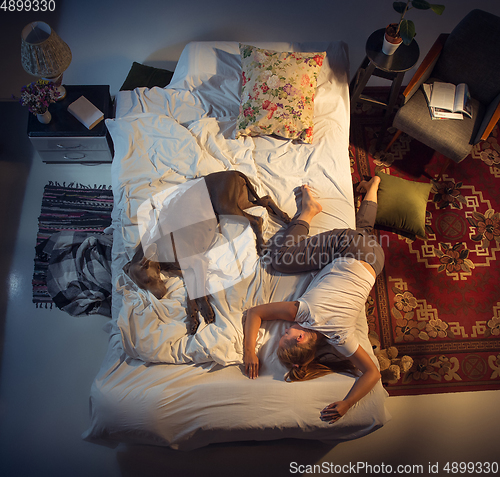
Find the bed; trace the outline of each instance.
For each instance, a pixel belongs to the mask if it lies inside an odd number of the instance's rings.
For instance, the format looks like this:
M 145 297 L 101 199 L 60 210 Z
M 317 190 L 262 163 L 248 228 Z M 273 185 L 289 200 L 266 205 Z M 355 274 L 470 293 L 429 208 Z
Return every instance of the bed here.
M 251 43 L 255 47 L 281 52 L 327 52 L 318 73 L 314 101 L 314 134 L 312 143 L 270 135 L 236 137 L 242 86 L 242 60 L 238 42 L 192 42 L 184 48 L 170 84 L 164 88 L 139 88 L 118 93 L 116 119 L 106 121 L 115 149 L 112 171 L 114 206 L 112 217 L 113 245 L 112 269 L 113 283 L 112 319 L 107 326 L 109 344 L 103 364 L 92 386 L 90 398 L 91 421 L 83 439 L 113 447 L 121 442 L 166 446 L 187 451 L 214 443 L 237 441 L 264 441 L 285 438 L 313 439 L 334 443 L 359 438 L 383 426 L 390 418 L 385 408 L 387 393 L 380 383 L 341 419 L 333 425 L 320 421 L 319 412 L 328 404 L 343 398 L 353 384 L 353 376 L 333 374 L 307 382 L 289 383 L 283 380 L 286 370 L 273 352 L 286 325 L 282 322 L 268 322 L 260 329 L 257 347 L 262 366 L 259 378 L 251 381 L 244 375 L 242 363 L 244 309 L 268 301 L 295 300 L 304 292 L 315 274 L 285 275 L 275 272 L 255 251 L 255 238 L 249 228 L 238 231 L 232 244 L 238 259 L 225 252 L 214 258 L 212 300 L 217 320 L 211 325 L 201 324 L 195 336 L 186 335 L 185 288 L 181 278 L 168 278 L 168 294 L 161 300 L 135 286 L 122 269 L 141 239 L 139 227 L 161 193 L 209 173 L 221 170 L 238 170 L 246 174 L 260 195 L 269 194 L 292 217 L 300 206 L 300 196 L 293 192 L 305 182 L 311 185 L 323 205 L 323 212 L 312 222 L 311 233 L 354 225 L 354 205 L 348 148 L 349 128 L 348 61 L 347 46 L 342 42 L 320 43 Z M 264 236 L 269 239 L 283 226 L 258 206 L 250 211 L 264 219 Z M 360 311 L 356 330 L 361 344 L 376 362 L 368 338 L 365 310 Z M 236 260 L 240 262 L 239 278 L 222 284 L 219 271 L 231 268 Z

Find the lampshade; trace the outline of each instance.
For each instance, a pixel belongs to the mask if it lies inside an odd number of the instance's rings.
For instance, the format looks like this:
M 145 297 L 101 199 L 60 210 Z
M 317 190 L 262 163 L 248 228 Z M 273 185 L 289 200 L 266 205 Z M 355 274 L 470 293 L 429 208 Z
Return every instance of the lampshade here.
M 61 75 L 68 67 L 71 62 L 72 56 L 70 48 L 68 46 L 49 25 L 43 22 L 32 22 L 22 29 L 22 42 L 21 49 L 22 65 L 27 72 L 35 76 L 43 78 L 55 78 Z

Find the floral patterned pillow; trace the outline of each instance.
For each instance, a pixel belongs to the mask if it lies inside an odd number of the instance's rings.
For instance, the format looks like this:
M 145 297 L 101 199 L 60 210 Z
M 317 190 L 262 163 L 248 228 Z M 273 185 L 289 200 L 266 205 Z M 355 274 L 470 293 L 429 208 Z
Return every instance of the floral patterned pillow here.
M 325 57 L 326 53 L 277 52 L 240 44 L 240 51 L 242 63 L 242 89 L 236 137 L 249 136 L 269 135 L 273 134 L 286 138 L 299 139 L 307 143 L 312 143 L 313 133 L 314 99 L 318 75 Z

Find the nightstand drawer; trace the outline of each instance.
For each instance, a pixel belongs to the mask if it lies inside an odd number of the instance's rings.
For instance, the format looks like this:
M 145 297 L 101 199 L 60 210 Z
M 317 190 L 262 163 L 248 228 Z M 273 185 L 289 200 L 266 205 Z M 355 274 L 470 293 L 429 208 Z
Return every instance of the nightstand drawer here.
M 66 152 L 92 150 L 104 150 L 108 148 L 108 145 L 106 137 L 30 137 L 31 141 L 36 149 L 39 151 L 61 151 Z
M 98 162 L 112 162 L 112 157 L 109 150 L 63 150 L 61 151 L 38 151 L 44 163 L 45 162 L 73 163 Z

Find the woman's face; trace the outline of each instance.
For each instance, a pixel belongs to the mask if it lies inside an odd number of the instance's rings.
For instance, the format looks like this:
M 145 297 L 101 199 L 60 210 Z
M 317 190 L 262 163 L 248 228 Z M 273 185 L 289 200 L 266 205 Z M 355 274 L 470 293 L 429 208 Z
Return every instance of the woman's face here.
M 294 324 L 285 331 L 280 340 L 278 346 L 281 348 L 285 346 L 289 346 L 297 343 L 303 339 L 305 335 L 304 329 L 299 326 L 301 325 Z

